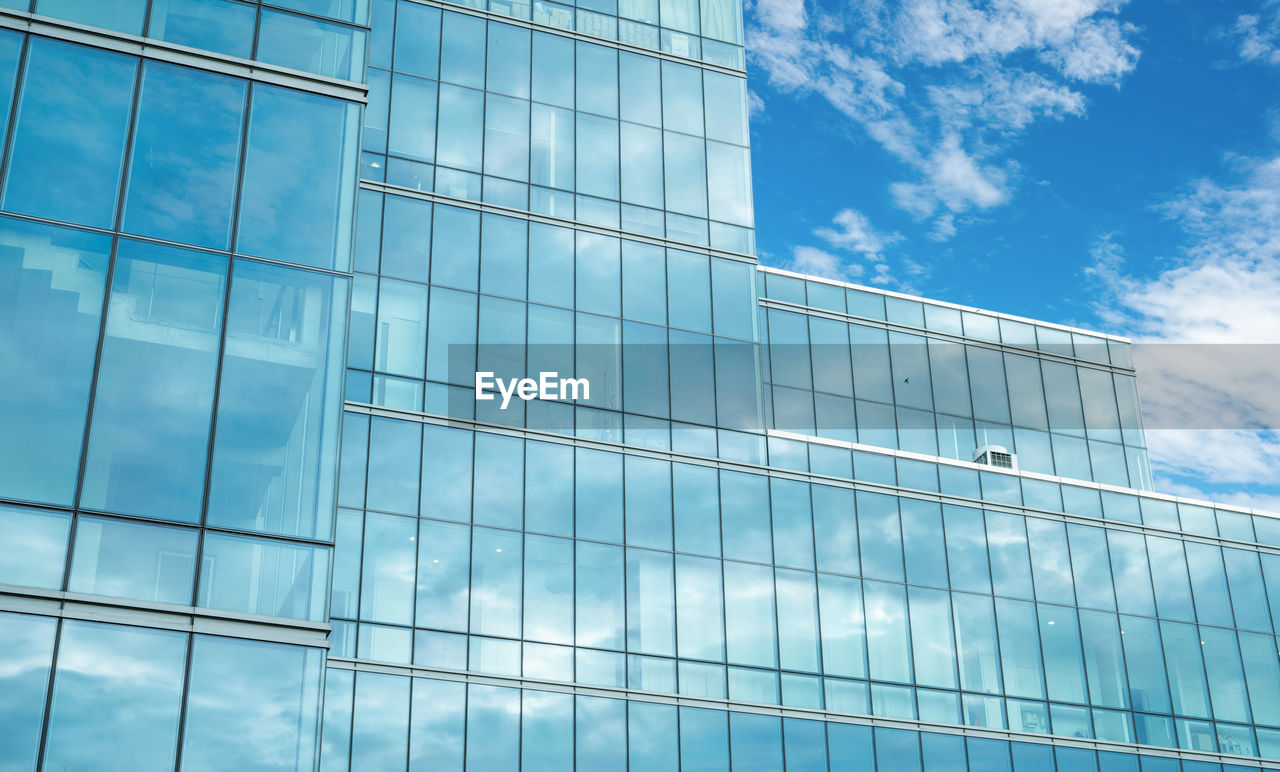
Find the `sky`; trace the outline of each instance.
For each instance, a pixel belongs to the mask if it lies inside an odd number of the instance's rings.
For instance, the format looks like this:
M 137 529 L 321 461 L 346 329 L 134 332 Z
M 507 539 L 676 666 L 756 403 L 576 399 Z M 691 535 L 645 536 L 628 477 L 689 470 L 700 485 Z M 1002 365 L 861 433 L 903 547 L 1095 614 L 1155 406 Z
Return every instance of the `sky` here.
M 747 0 L 746 15 L 757 248 L 763 264 L 1131 337 L 1138 346 L 1139 386 L 1158 491 L 1280 511 L 1280 348 L 1223 344 L 1280 344 L 1280 0 Z

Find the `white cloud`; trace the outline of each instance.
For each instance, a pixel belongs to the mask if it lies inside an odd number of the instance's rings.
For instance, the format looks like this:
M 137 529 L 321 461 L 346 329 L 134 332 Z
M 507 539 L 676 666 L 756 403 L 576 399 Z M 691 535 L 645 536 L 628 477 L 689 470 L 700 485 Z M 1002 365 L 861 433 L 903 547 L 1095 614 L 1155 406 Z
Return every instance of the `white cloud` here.
M 862 266 L 849 263 L 834 254 L 817 248 L 806 246 L 799 246 L 794 248 L 791 260 L 781 264 L 784 269 L 815 276 L 844 281 L 854 280 L 864 272 Z
M 898 281 L 886 259 L 886 250 L 904 238 L 900 233 L 878 231 L 866 215 L 854 209 L 846 209 L 835 214 L 830 225 L 814 228 L 813 235 L 825 242 L 823 247 L 804 245 L 794 247 L 789 259 L 769 262 L 789 270 L 845 281 L 863 281 L 883 285 L 894 285 L 911 292 L 910 285 Z M 918 278 L 927 275 L 927 268 L 904 257 L 894 261 L 908 276 Z
M 850 209 L 844 209 L 833 218 L 834 227 L 822 227 L 815 230 L 814 234 L 826 241 L 831 246 L 859 254 L 869 260 L 876 261 L 882 260 L 885 247 L 901 240 L 902 236 L 897 233 L 884 234 L 875 230 L 866 216 L 860 212 Z
M 867 0 L 834 10 L 806 4 L 801 0 L 755 0 L 749 4 L 748 52 L 766 73 L 769 84 L 781 92 L 822 97 L 909 169 L 909 177 L 890 186 L 897 205 L 919 218 L 943 218 L 974 209 L 988 209 L 1010 201 L 1018 166 L 1006 157 L 1015 136 L 1036 121 L 1082 115 L 1086 105 L 1079 84 L 1116 84 L 1135 67 L 1139 54 L 1131 39 L 1137 30 L 1114 17 L 1128 0 L 904 0 L 895 3 Z M 949 237 L 956 225 L 953 217 L 932 227 L 935 238 Z
M 1237 17 L 1232 32 L 1239 41 L 1241 59 L 1248 61 L 1280 66 L 1280 0 L 1264 0 L 1256 13 L 1242 14 Z
M 1153 468 L 1161 477 L 1192 477 L 1214 486 L 1276 485 L 1280 478 L 1280 341 L 1280 159 L 1230 159 L 1239 178 L 1231 185 L 1201 179 L 1161 207 L 1162 212 L 1185 231 L 1188 240 L 1180 254 L 1159 274 L 1145 278 L 1129 274 L 1121 246 L 1110 236 L 1095 243 L 1091 273 L 1105 293 L 1098 312 L 1112 325 L 1130 332 L 1138 344 L 1134 352 Z M 1251 500 L 1256 494 L 1240 490 L 1228 494 Z

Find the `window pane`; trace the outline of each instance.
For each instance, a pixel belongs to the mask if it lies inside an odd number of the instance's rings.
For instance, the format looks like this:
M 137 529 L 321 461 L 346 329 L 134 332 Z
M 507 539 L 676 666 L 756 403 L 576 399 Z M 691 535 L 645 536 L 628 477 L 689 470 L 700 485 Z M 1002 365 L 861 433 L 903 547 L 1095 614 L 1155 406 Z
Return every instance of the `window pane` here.
M 461 770 L 463 763 L 466 685 L 461 683 L 414 678 L 412 691 L 409 763 L 414 770 L 429 764 L 431 768 L 448 771 Z
M 575 502 L 576 534 L 579 538 L 589 538 L 617 542 L 621 541 L 623 525 L 622 455 L 578 448 L 576 452 Z
M 530 32 L 526 29 L 507 24 L 491 23 L 488 27 L 488 49 L 486 90 L 528 99 L 530 86 Z
M 0 424 L 8 428 L 0 438 L 0 496 L 69 505 L 74 495 L 101 313 L 110 238 L 5 219 L 0 222 L 0 334 L 6 344 L 0 366 Z M 53 289 L 51 268 L 57 265 L 60 287 Z
M 322 651 L 316 649 L 227 638 L 198 635 L 194 638 L 189 680 L 190 697 L 186 713 L 183 752 L 183 769 L 198 770 L 236 769 L 309 770 L 315 765 L 320 691 L 323 663 Z M 236 743 L 227 743 L 229 737 L 237 738 Z
M 482 167 L 483 124 L 484 98 L 483 92 L 452 85 L 441 85 L 439 99 L 439 126 L 437 140 L 437 160 L 440 164 L 470 171 L 480 171 Z
M 769 567 L 725 561 L 725 618 L 728 661 L 732 663 L 777 668 L 775 630 L 773 572 Z
M 420 513 L 426 517 L 434 517 L 465 522 L 470 520 L 472 485 L 473 433 L 459 429 L 427 424 L 423 430 L 422 498 Z
M 149 61 L 144 69 L 125 208 L 124 229 L 130 232 L 190 244 L 221 249 L 228 247 L 247 84 L 243 81 Z
M 105 336 L 103 342 L 81 503 L 90 508 L 190 522 L 199 521 L 205 478 L 210 423 L 226 287 L 227 258 L 123 240 L 118 247 Z
M 435 157 L 437 102 L 437 86 L 436 82 L 396 74 L 392 78 L 388 142 L 388 149 L 391 153 L 427 163 L 433 162 Z M 409 7 L 436 11 L 423 6 L 405 4 Z
M 470 575 L 470 529 L 463 525 L 422 520 L 419 527 L 416 597 L 417 608 L 414 624 L 419 627 L 465 632 L 467 628 Z
M 408 626 L 413 623 L 414 587 L 414 573 L 416 554 L 417 521 L 409 518 L 368 513 L 365 520 L 360 619 Z
M 486 101 L 484 140 L 484 173 L 521 181 L 528 181 L 530 143 L 529 126 L 529 103 L 523 100 L 488 94 Z
M 444 12 L 440 74 L 441 80 L 477 88 L 483 88 L 485 75 L 485 21 L 481 18 L 456 13 Z
M 1035 608 L 1032 603 L 996 598 L 996 608 L 999 636 L 1001 663 L 1006 693 L 1013 696 L 1044 698 L 1044 676 L 1041 663 L 1040 644 Z
M 53 618 L 4 613 L 0 613 L 0 640 L 6 641 L 5 651 L 0 654 L 0 769 L 13 770 L 35 769 L 57 621 Z
M 471 769 L 506 770 L 519 769 L 519 740 L 520 690 L 500 687 L 473 684 L 468 686 L 467 717 L 466 768 Z
M 578 112 L 576 123 L 577 140 L 576 161 L 577 191 L 583 194 L 616 200 L 619 196 L 619 134 L 618 121 Z
M 531 152 L 530 181 L 534 184 L 571 191 L 574 187 L 575 159 L 575 123 L 572 111 L 534 103 L 532 107 L 531 120 Z
M 328 573 L 329 552 L 327 548 L 306 546 L 266 540 L 207 533 L 201 560 L 199 606 L 255 614 L 313 620 L 324 619 L 325 586 Z
M 349 264 L 351 214 L 354 202 L 359 110 L 356 104 L 260 84 L 254 86 L 242 188 L 237 249 L 246 253 L 294 263 L 342 270 Z
M 470 624 L 471 632 L 475 634 L 518 637 L 521 627 L 520 619 L 522 567 L 520 534 L 486 528 L 474 528 L 473 533 L 471 583 L 472 587 Z
M 618 117 L 618 95 L 617 52 L 612 48 L 590 44 L 585 42 L 578 42 L 576 65 L 577 109 L 606 117 Z
M 82 516 L 77 524 L 71 572 L 68 589 L 72 591 L 183 605 L 191 605 L 198 531 Z
M 721 565 L 718 560 L 676 556 L 677 634 L 679 657 L 724 661 L 724 636 L 721 604 L 722 592 L 722 578 Z
M 867 618 L 875 621 L 868 628 L 868 652 L 871 677 L 880 680 L 910 682 L 910 642 L 907 630 L 906 599 L 903 586 L 878 582 L 864 582 Z
M 624 607 L 624 583 L 623 552 L 620 547 L 579 542 L 576 553 L 575 591 L 575 615 L 576 623 L 575 640 L 578 645 L 598 648 L 623 649 Z
M 351 765 L 353 769 L 385 769 L 402 767 L 408 752 L 411 678 L 362 671 L 356 675 L 351 746 Z
M 664 131 L 664 159 L 665 201 L 668 210 L 696 217 L 707 217 L 705 148 L 702 140 L 681 134 Z
M 173 768 L 186 657 L 186 634 L 70 620 L 63 623 L 44 760 L 47 769 L 165 770 Z
M 170 0 L 166 3 L 153 4 L 148 30 L 148 37 L 243 58 L 250 58 L 252 54 L 253 32 L 256 16 L 256 8 L 239 3 L 222 0 Z
M 820 647 L 818 629 L 818 601 L 814 573 L 778 569 L 776 573 L 778 617 L 779 651 L 780 664 L 783 669 L 818 672 L 820 668 Z
M 342 342 L 346 316 L 347 281 L 340 278 L 240 260 L 234 267 L 218 408 L 207 522 L 252 530 L 322 538 L 331 532 L 337 436 L 341 407 Z
M 64 19 L 86 25 L 104 28 L 135 35 L 141 34 L 147 3 L 143 0 L 122 0 L 112 8 L 108 9 L 97 3 L 83 0 L 37 0 L 36 12 L 43 15 Z M 26 10 L 25 3 L 22 10 Z
M 742 770 L 746 772 L 766 772 L 783 769 L 781 726 L 778 717 L 737 713 L 729 713 L 732 767 L 735 771 Z
M 573 767 L 574 723 L 574 695 L 528 690 L 524 690 L 521 733 L 522 749 L 520 761 L 522 772 L 556 772 Z
M 67 552 L 71 515 L 67 513 L 0 505 L 0 532 L 5 536 L 0 542 L 0 584 L 7 584 L 57 590 L 62 588 L 64 567 Z
M 724 553 L 726 557 L 767 563 L 772 561 L 771 529 L 767 489 L 769 478 L 724 470 L 720 474 L 721 507 L 724 541 Z
M 3 203 L 5 210 L 108 229 L 112 226 L 125 146 L 137 60 L 131 57 L 43 38 L 32 38 L 27 58 L 26 75 L 18 105 Z
M 396 71 L 430 78 L 437 78 L 440 47 L 440 35 L 441 13 L 440 9 L 401 0 L 396 6 L 394 53 Z
M 578 769 L 613 770 L 626 769 L 626 710 L 627 704 L 623 701 L 596 697 L 576 696 L 576 720 L 580 729 L 576 734 L 575 760 Z

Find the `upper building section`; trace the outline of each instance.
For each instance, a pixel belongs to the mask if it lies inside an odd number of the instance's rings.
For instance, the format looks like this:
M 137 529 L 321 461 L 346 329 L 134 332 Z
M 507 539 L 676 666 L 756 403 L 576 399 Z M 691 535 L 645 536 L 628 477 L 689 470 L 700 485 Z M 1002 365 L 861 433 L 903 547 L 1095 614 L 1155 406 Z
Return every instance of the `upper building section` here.
M 375 4 L 362 177 L 368 181 L 664 239 L 738 253 L 754 252 L 745 79 L 732 71 L 587 40 L 572 33 L 543 31 L 523 24 L 404 0 Z
M 980 448 L 995 446 L 1011 452 L 1018 468 L 1032 472 L 1144 490 L 1152 488 L 1129 344 L 1123 339 L 764 268 L 760 274 L 762 338 L 768 345 L 765 372 L 767 421 L 774 429 L 972 462 Z
M 743 43 L 743 9 L 740 0 L 594 0 L 561 3 L 539 0 L 460 0 L 457 4 L 470 8 L 579 34 L 619 42 L 625 46 L 651 50 L 740 70 L 745 67 Z M 390 32 L 390 12 L 396 0 L 373 0 L 375 51 L 384 47 L 376 37 Z
M 121 0 L 0 0 L 1 7 L 120 33 L 132 37 L 138 36 L 179 46 L 298 71 L 339 81 L 363 82 L 368 34 L 369 12 L 367 0 L 277 0 L 271 3 L 241 2 L 234 0 Z

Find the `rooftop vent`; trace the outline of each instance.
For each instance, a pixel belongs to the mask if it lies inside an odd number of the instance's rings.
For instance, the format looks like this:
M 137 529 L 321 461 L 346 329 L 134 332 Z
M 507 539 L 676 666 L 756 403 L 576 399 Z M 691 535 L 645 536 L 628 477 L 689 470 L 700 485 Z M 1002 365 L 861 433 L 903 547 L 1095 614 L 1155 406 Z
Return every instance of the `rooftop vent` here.
M 997 445 L 984 445 L 973 452 L 973 462 L 999 468 L 1014 470 L 1018 469 L 1016 454 L 1010 453 L 1005 447 Z

